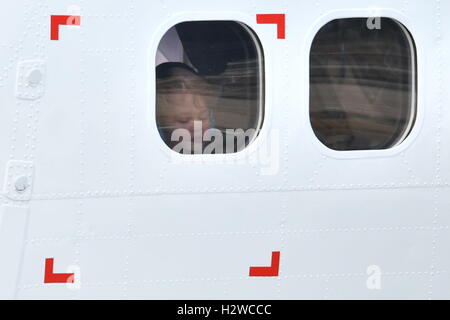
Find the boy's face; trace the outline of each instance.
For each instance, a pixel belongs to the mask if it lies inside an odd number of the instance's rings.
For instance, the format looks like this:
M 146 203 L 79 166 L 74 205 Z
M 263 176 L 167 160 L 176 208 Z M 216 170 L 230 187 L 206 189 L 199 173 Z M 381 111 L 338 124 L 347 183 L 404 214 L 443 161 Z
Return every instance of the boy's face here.
M 206 98 L 201 94 L 190 91 L 186 91 L 180 92 L 169 93 L 165 96 L 167 108 L 169 108 L 170 112 L 166 112 L 162 125 L 169 128 L 172 131 L 178 129 L 185 129 L 190 133 L 192 142 L 196 138 L 196 141 L 202 141 L 204 133 L 210 126 L 209 110 Z M 198 132 L 194 132 L 194 122 L 201 122 L 201 126 L 202 130 Z

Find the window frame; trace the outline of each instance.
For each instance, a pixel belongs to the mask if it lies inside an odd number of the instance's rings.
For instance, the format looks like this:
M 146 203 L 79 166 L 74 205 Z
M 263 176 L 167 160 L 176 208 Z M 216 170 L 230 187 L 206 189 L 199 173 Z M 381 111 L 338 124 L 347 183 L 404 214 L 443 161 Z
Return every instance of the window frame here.
M 148 59 L 148 74 L 150 78 L 146 83 L 151 86 L 148 95 L 147 112 L 147 118 L 151 124 L 148 129 L 153 142 L 156 138 L 160 150 L 174 161 L 178 163 L 221 163 L 224 161 L 242 161 L 257 153 L 263 143 L 269 129 L 266 123 L 269 122 L 268 101 L 267 65 L 266 61 L 267 57 L 266 50 L 263 40 L 263 36 L 257 32 L 258 25 L 254 22 L 253 16 L 237 13 L 218 12 L 216 13 L 196 11 L 194 12 L 184 12 L 166 20 L 165 22 L 160 24 L 153 35 L 147 55 Z M 161 40 L 169 29 L 181 23 L 190 22 L 200 22 L 204 21 L 224 21 L 235 22 L 241 25 L 250 35 L 255 42 L 259 57 L 261 84 L 259 93 L 261 97 L 259 105 L 260 109 L 258 124 L 258 133 L 252 140 L 247 147 L 237 152 L 232 153 L 214 154 L 182 154 L 173 150 L 161 139 L 158 129 L 158 124 L 156 120 L 156 71 L 155 57 Z
M 423 103 L 422 89 L 424 85 L 424 75 L 422 62 L 422 41 L 420 32 L 414 28 L 414 24 L 409 21 L 407 17 L 397 11 L 389 9 L 380 9 L 375 11 L 372 9 L 359 9 L 355 10 L 334 10 L 322 16 L 313 24 L 308 33 L 303 46 L 305 50 L 301 69 L 306 70 L 304 79 L 306 86 L 305 91 L 308 97 L 304 99 L 304 117 L 309 139 L 322 154 L 328 157 L 338 159 L 350 159 L 369 158 L 390 157 L 403 152 L 412 145 L 423 125 L 424 111 L 422 107 Z M 412 68 L 413 72 L 412 81 L 412 87 L 414 91 L 411 101 L 412 105 L 412 116 L 409 121 L 407 129 L 396 144 L 386 149 L 346 150 L 338 150 L 332 149 L 321 142 L 316 135 L 311 122 L 310 111 L 310 55 L 313 42 L 319 31 L 327 24 L 335 20 L 341 19 L 362 18 L 373 18 L 375 17 L 388 18 L 398 23 L 401 28 L 405 33 L 411 46 L 412 58 Z

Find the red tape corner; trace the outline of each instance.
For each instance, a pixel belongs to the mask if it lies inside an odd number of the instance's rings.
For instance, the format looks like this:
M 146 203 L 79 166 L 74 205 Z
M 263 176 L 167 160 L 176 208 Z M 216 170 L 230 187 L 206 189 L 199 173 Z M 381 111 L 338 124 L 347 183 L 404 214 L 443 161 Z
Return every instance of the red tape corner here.
M 53 272 L 54 266 L 54 258 L 48 258 L 47 260 L 46 258 L 45 268 L 45 272 L 44 283 L 48 284 L 51 283 L 74 283 L 74 274 L 72 273 L 55 273 Z
M 250 271 L 249 273 L 250 277 L 276 277 L 279 275 L 280 257 L 280 252 L 272 252 L 272 257 L 271 266 L 269 267 L 250 267 Z
M 51 40 L 59 40 L 59 26 L 62 25 L 78 25 L 78 27 L 81 23 L 81 17 L 79 16 L 59 15 L 52 15 L 51 18 Z
M 277 38 L 280 39 L 285 39 L 286 37 L 286 15 L 284 14 L 257 14 L 257 23 L 260 24 L 276 24 L 277 26 Z

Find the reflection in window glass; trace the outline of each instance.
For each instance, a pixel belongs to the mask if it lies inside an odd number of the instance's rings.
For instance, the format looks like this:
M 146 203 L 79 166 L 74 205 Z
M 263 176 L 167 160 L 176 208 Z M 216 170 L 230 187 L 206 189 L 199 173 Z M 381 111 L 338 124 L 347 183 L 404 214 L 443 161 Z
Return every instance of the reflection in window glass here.
M 201 21 L 181 23 L 170 29 L 164 36 L 159 45 L 156 57 L 156 119 L 159 132 L 164 142 L 174 151 L 185 154 L 210 154 L 233 153 L 240 151 L 252 142 L 257 136 L 263 121 L 263 63 L 262 50 L 255 34 L 246 26 L 240 23 L 228 21 Z
M 371 19 L 361 18 L 350 18 L 332 21 L 323 27 L 316 36 L 313 42 L 310 54 L 310 117 L 312 126 L 316 135 L 323 144 L 334 150 L 369 150 L 390 148 L 402 142 L 410 132 L 415 119 L 416 109 L 416 93 L 415 48 L 409 32 L 397 21 L 386 18 Z

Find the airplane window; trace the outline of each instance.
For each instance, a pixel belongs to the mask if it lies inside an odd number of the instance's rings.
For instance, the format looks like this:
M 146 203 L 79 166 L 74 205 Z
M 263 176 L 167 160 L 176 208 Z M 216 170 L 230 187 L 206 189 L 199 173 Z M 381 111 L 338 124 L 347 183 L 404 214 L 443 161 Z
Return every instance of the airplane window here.
M 387 18 L 350 18 L 334 20 L 322 27 L 313 41 L 310 56 L 310 119 L 313 130 L 320 141 L 329 148 L 340 151 L 349 150 L 365 150 L 388 149 L 401 143 L 409 134 L 415 121 L 416 109 L 416 55 L 414 42 L 408 30 L 397 21 Z
M 180 23 L 166 32 L 161 40 L 156 54 L 156 120 L 160 136 L 168 147 L 177 152 L 184 154 L 219 154 L 239 152 L 251 143 L 257 136 L 262 124 L 264 115 L 264 102 L 263 55 L 260 43 L 254 32 L 247 26 L 241 23 L 230 21 L 200 21 Z

